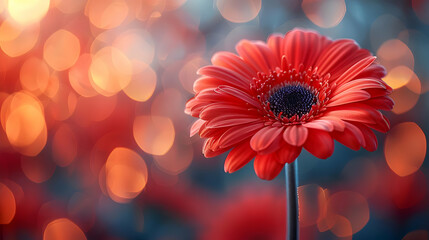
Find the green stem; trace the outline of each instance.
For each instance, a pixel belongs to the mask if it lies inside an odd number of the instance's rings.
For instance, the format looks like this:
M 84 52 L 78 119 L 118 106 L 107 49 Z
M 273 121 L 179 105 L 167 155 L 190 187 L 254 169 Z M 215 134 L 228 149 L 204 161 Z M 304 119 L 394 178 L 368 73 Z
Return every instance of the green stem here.
M 286 233 L 287 237 L 287 240 L 299 240 L 299 220 L 298 216 L 299 212 L 298 199 L 297 189 L 298 185 L 298 165 L 297 160 L 289 164 L 286 164 L 285 171 L 286 190 L 287 196 L 287 229 Z

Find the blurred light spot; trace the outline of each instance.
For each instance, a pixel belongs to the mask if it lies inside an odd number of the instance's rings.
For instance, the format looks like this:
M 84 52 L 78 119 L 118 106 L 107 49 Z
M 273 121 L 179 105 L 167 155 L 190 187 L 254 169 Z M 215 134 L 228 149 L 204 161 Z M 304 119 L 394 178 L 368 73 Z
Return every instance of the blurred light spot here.
M 62 29 L 52 34 L 45 42 L 43 52 L 44 60 L 54 69 L 58 71 L 62 71 L 67 69 L 75 64 L 80 54 L 80 46 L 79 39 L 72 33 L 66 30 Z
M 41 183 L 46 181 L 50 179 L 54 173 L 55 171 L 56 166 L 55 165 L 51 159 L 44 156 L 28 157 L 22 156 L 21 161 L 21 168 L 25 176 L 30 180 L 35 183 Z
M 429 14 L 428 16 L 429 8 L 429 1 L 425 0 L 412 0 L 412 7 L 418 17 L 423 23 L 428 24 L 429 24 Z
M 328 207 L 328 215 L 333 216 L 335 222 L 331 230 L 335 234 L 342 237 L 349 236 L 358 232 L 368 223 L 369 219 L 369 208 L 367 200 L 361 195 L 357 193 L 349 191 L 342 191 L 334 194 L 329 198 Z M 350 224 L 352 231 L 348 231 L 348 224 Z M 345 236 L 345 233 L 350 234 Z M 348 223 L 344 220 L 346 219 Z M 338 215 L 342 217 L 338 217 Z
M 370 36 L 371 44 L 373 49 L 378 49 L 381 44 L 386 41 L 390 39 L 400 38 L 400 33 L 407 29 L 404 24 L 401 20 L 394 16 L 389 14 L 384 14 L 380 16 L 372 23 L 370 31 Z
M 42 150 L 46 143 L 47 137 L 47 129 L 42 105 L 38 99 L 24 92 L 17 92 L 7 97 L 2 105 L 1 112 L 1 120 L 2 126 L 11 145 L 22 154 L 29 156 L 33 156 L 38 154 Z
M 95 55 L 97 52 L 106 47 L 112 47 L 113 42 L 117 39 L 119 35 L 121 35 L 123 30 L 119 29 L 110 29 L 112 30 L 107 30 L 100 32 L 102 33 L 95 32 L 94 34 L 95 38 L 92 42 L 91 44 L 89 54 L 90 52 L 91 56 Z
M 4 19 L 0 26 L 0 41 L 3 42 L 14 40 L 16 38 L 20 35 L 24 28 L 24 27 L 17 25 L 12 19 L 8 18 L 7 18 L 5 19 Z
M 409 233 L 402 238 L 402 240 L 429 240 L 429 232 L 426 230 L 416 230 Z
M 76 108 L 77 102 L 77 97 L 75 93 L 69 88 L 68 88 L 64 84 L 60 85 L 57 93 L 52 97 L 51 101 L 47 104 L 46 109 L 50 116 L 54 119 L 59 121 L 63 121 L 69 118 L 74 112 Z
M 346 218 L 340 215 L 335 215 L 334 218 L 334 224 L 330 230 L 335 236 L 343 238 L 345 237 L 352 236 L 353 232 L 352 227 L 350 221 Z
M 195 81 L 198 77 L 197 72 L 198 69 L 209 64 L 206 60 L 200 57 L 194 57 L 185 63 L 185 64 L 182 68 L 179 73 L 179 79 L 184 89 L 191 93 L 194 93 L 193 89 L 193 85 Z
M 45 126 L 45 120 L 43 114 L 40 110 L 35 107 L 31 105 L 23 105 L 18 108 L 12 110 L 6 121 L 6 126 L 5 130 L 10 143 L 13 145 L 18 147 L 27 146 L 33 143 L 41 133 Z
M 86 240 L 85 234 L 83 232 L 77 225 L 68 219 L 64 218 L 60 218 L 50 222 L 46 227 L 44 231 L 43 238 L 43 240 Z
M 165 5 L 166 5 L 165 7 L 167 11 L 171 11 L 176 9 L 182 6 L 187 0 L 165 0 Z
M 35 141 L 31 144 L 27 146 L 21 147 L 14 146 L 15 149 L 23 155 L 28 156 L 35 156 L 39 154 L 42 151 L 46 144 L 47 140 L 47 127 L 45 126 L 41 133 Z
M 261 0 L 217 0 L 216 5 L 220 12 L 223 17 L 227 20 L 231 22 L 237 23 L 241 23 L 248 22 L 254 19 L 259 13 L 261 9 Z
M 148 172 L 147 167 L 143 159 L 137 153 L 130 149 L 120 147 L 114 149 L 110 154 L 107 160 L 105 169 L 106 173 L 106 184 L 109 195 L 115 202 L 125 202 L 138 196 L 146 185 L 148 178 Z
M 320 205 L 320 211 L 321 215 L 319 217 L 317 221 L 317 227 L 320 232 L 324 232 L 327 231 L 332 228 L 332 227 L 335 223 L 335 220 L 332 215 L 334 215 L 332 213 L 328 212 L 329 202 L 329 200 L 330 194 L 328 189 L 323 189 L 323 193 L 326 203 Z
M 111 152 L 118 146 L 124 145 L 124 140 L 122 135 L 120 131 L 113 131 L 115 132 L 110 132 L 100 137 L 98 137 L 96 142 L 93 146 L 91 151 L 89 155 L 90 159 L 89 165 L 91 170 L 94 175 L 101 174 L 105 174 L 105 170 L 101 171 L 101 170 L 105 164 L 106 160 Z M 105 184 L 105 179 L 104 182 Z
M 383 79 L 388 85 L 394 89 L 396 89 L 405 86 L 410 80 L 412 76 L 413 78 L 414 73 L 412 70 L 405 66 L 400 65 L 390 70 L 386 76 Z
M 166 186 L 171 187 L 178 183 L 179 177 L 179 175 L 174 175 L 170 174 L 163 170 L 159 169 L 159 168 L 156 163 L 152 163 L 151 166 L 150 170 L 151 180 L 158 185 L 162 186 Z
M 0 46 L 4 53 L 11 57 L 17 57 L 22 55 L 26 53 L 32 49 L 35 45 L 39 37 L 40 31 L 40 25 L 36 24 L 29 26 L 25 27 L 19 26 L 13 26 L 9 25 L 6 29 L 7 30 L 3 29 L 3 24 L 10 24 L 5 21 L 2 24 L 2 29 L 0 39 Z
M 411 31 L 413 30 L 405 29 L 399 33 L 397 37 L 397 39 L 398 39 L 403 42 L 407 44 L 409 42 L 410 38 L 410 31 Z
M 89 19 L 92 24 L 98 28 L 105 29 L 109 29 L 114 28 L 118 26 L 126 19 L 129 9 L 125 0 L 89 0 L 86 5 L 85 12 Z
M 173 88 L 168 88 L 163 91 L 156 95 L 156 96 L 152 102 L 151 109 L 151 114 L 155 116 L 163 116 L 168 117 L 174 120 L 184 116 L 181 112 L 185 105 L 185 101 L 184 97 L 177 89 Z
M 137 143 L 142 150 L 150 154 L 155 155 L 162 155 L 166 154 L 173 144 L 175 136 L 175 132 L 174 127 L 172 122 L 169 118 L 156 116 L 139 116 L 135 118 L 133 126 L 133 132 L 134 138 Z
M 69 199 L 68 203 L 67 208 L 69 216 L 73 219 L 80 219 L 80 225 L 82 230 L 86 232 L 91 229 L 94 225 L 96 221 L 96 200 L 97 196 L 92 195 L 92 193 L 75 192 Z
M 155 54 L 154 43 L 149 33 L 141 29 L 130 29 L 132 30 L 123 31 L 113 42 L 112 46 L 118 49 L 130 60 L 136 60 L 148 64 L 152 63 Z
M 4 184 L 0 182 L 0 224 L 9 224 L 13 219 L 15 215 L 16 209 L 16 204 L 14 195 L 10 189 Z
M 100 170 L 98 174 L 98 178 L 100 189 L 103 194 L 107 196 L 109 195 L 108 191 L 106 187 L 106 170 L 105 163 Z M 122 201 L 123 199 L 115 197 L 115 195 L 111 194 L 110 198 L 112 199 L 116 199 L 117 200 Z
M 141 6 L 139 8 L 136 13 L 136 18 L 140 20 L 141 21 L 147 21 L 154 18 L 160 18 L 162 13 L 165 9 L 166 5 L 166 1 L 164 0 L 161 1 L 157 0 L 150 0 L 148 1 L 143 1 Z M 181 1 L 183 0 L 179 0 L 177 1 Z
M 52 147 L 53 154 L 54 160 L 59 166 L 64 167 L 70 164 L 75 158 L 77 154 L 77 140 L 75 135 L 71 127 L 68 124 L 64 123 L 57 129 L 53 138 Z
M 83 10 L 84 6 L 85 6 L 86 0 L 53 0 L 53 2 L 56 8 L 58 8 L 62 13 L 66 14 L 70 14 L 78 12 L 82 10 Z
M 165 155 L 161 156 L 154 156 L 155 162 L 159 168 L 169 174 L 173 174 L 173 175 L 181 173 L 187 169 L 191 163 L 193 158 L 193 148 L 190 141 L 189 136 L 188 139 L 181 139 L 180 141 L 176 141 L 171 148 Z
M 360 158 L 356 158 L 348 162 L 342 171 L 342 176 L 345 182 L 350 189 L 353 189 L 360 193 L 367 198 L 373 195 L 379 186 L 381 181 L 380 173 L 376 165 L 375 166 L 376 159 Z
M 413 174 L 402 177 L 394 174 L 389 180 L 392 187 L 388 188 L 391 192 L 393 201 L 395 205 L 398 209 L 409 209 L 414 207 L 418 207 L 422 208 L 426 206 L 425 198 L 428 190 L 426 182 L 427 182 L 426 177 L 421 171 L 418 171 Z
M 378 61 L 385 67 L 388 72 L 394 68 L 398 66 L 405 66 L 414 71 L 414 56 L 410 49 L 409 49 L 407 45 L 398 39 L 392 39 L 383 43 L 380 47 L 377 52 Z
M 50 73 L 48 66 L 40 59 L 35 57 L 29 57 L 24 63 L 21 67 L 20 72 L 20 81 L 22 88 L 31 92 L 35 94 L 35 95 L 39 95 L 43 93 L 47 88 L 49 83 Z
M 235 47 L 235 46 L 240 40 L 245 39 L 261 39 L 265 38 L 264 35 L 261 30 L 262 29 L 257 26 L 247 25 L 239 25 L 239 26 L 232 28 L 230 32 L 227 34 L 223 40 L 223 46 L 224 46 L 226 50 L 234 51 Z
M 98 94 L 93 88 L 91 84 L 89 72 L 90 64 L 91 66 L 92 59 L 90 54 L 85 53 L 80 56 L 74 66 L 69 69 L 69 80 L 70 84 L 75 91 L 80 95 L 86 97 L 92 97 Z
M 305 14 L 312 22 L 320 27 L 327 28 L 333 27 L 339 24 L 342 20 L 346 12 L 346 5 L 344 0 L 302 0 L 302 8 Z
M 421 90 L 422 89 L 420 80 L 414 72 L 413 72 L 411 77 L 407 84 L 404 86 L 395 90 L 390 96 L 395 102 L 395 104 L 392 110 L 395 114 L 402 114 L 412 109 L 416 105 L 418 101 L 420 96 Z
M 157 21 L 154 27 L 164 29 L 154 36 L 157 41 L 156 57 L 159 59 L 158 63 L 165 67 L 174 68 L 173 63 L 180 64 L 178 67 L 182 66 L 178 61 L 182 61 L 187 56 L 189 52 L 204 52 L 206 45 L 205 35 L 198 30 L 198 25 L 192 27 L 182 22 L 175 19 L 170 19 L 176 23 L 173 25 L 168 23 L 168 21 Z M 180 82 L 176 80 L 178 70 L 175 71 L 174 78 L 170 80 L 171 82 L 176 81 L 180 86 Z M 174 41 L 169 40 L 174 38 Z
M 77 100 L 77 104 L 74 116 L 77 123 L 81 124 L 81 126 L 86 126 L 93 122 L 99 122 L 104 120 L 110 116 L 113 112 L 117 104 L 117 96 L 107 97 L 98 95 L 93 97 L 88 98 L 84 97 L 79 97 Z
M 3 179 L 2 181 L 4 185 L 5 185 L 10 189 L 14 196 L 16 205 L 19 205 L 21 201 L 24 197 L 24 193 L 23 189 L 20 185 L 15 182 L 12 181 L 8 179 Z M 1 198 L 0 200 L 1 202 Z
M 300 208 L 299 217 L 299 222 L 303 227 L 315 225 L 318 221 L 322 219 L 325 210 L 327 206 L 327 201 L 324 190 L 319 186 L 315 184 L 309 184 L 307 185 L 299 186 L 298 188 L 299 204 Z
M 405 122 L 397 125 L 389 131 L 386 138 L 384 151 L 387 163 L 392 171 L 403 177 L 411 174 L 419 170 L 425 158 L 427 145 L 425 134 L 417 124 L 413 122 Z
M 48 84 L 46 90 L 45 88 L 44 95 L 45 95 L 52 99 L 53 98 L 57 95 L 58 91 L 59 91 L 60 85 L 59 79 L 56 72 L 52 72 L 48 80 Z
M 112 47 L 105 47 L 96 53 L 93 57 L 92 62 L 90 67 L 90 71 L 92 79 L 92 84 L 95 90 L 101 94 L 105 96 L 112 96 L 116 94 L 124 88 L 130 83 L 132 74 L 132 64 L 129 60 L 121 51 L 116 48 Z
M 155 90 L 157 82 L 157 76 L 155 71 L 149 66 L 142 67 L 134 66 L 135 72 L 133 73 L 131 81 L 123 90 L 127 96 L 136 101 L 143 102 L 147 101 L 151 97 Z
M 0 14 L 4 13 L 3 12 L 7 7 L 7 0 L 0 0 Z
M 26 25 L 38 22 L 45 16 L 49 8 L 50 2 L 49 0 L 8 0 L 8 10 L 11 17 L 18 23 Z

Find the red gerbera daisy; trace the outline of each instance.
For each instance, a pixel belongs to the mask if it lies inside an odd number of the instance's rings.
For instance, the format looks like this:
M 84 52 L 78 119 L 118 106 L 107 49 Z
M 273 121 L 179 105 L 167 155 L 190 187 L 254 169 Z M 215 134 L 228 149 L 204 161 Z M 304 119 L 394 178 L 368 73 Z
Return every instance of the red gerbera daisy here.
M 371 128 L 384 133 L 389 129 L 389 120 L 378 110 L 392 110 L 393 102 L 388 95 L 393 91 L 381 78 L 385 76 L 385 69 L 374 61 L 375 57 L 367 50 L 360 48 L 355 41 L 347 39 L 332 40 L 313 31 L 296 29 L 289 32 L 285 36 L 275 35 L 270 36 L 267 42 L 242 40 L 236 46 L 238 55 L 228 52 L 218 52 L 212 58 L 212 65 L 201 68 L 198 73 L 203 76 L 194 82 L 195 96 L 188 101 L 185 112 L 200 119 L 195 122 L 191 129 L 191 135 L 197 133 L 206 140 L 202 151 L 206 157 L 213 157 L 232 149 L 225 162 L 225 171 L 230 173 L 239 169 L 255 157 L 254 166 L 256 173 L 260 178 L 270 180 L 277 176 L 285 164 L 293 162 L 304 148 L 316 157 L 325 159 L 333 154 L 335 140 L 356 151 L 362 147 L 373 152 L 377 147 L 377 139 Z

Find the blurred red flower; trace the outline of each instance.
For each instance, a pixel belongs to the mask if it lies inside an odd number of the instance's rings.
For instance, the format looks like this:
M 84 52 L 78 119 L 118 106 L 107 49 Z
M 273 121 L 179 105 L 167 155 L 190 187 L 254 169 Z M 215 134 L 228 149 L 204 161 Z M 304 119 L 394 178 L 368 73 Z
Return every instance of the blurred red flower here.
M 286 214 L 285 193 L 279 189 L 254 186 L 250 189 L 237 189 L 225 199 L 221 200 L 216 200 L 216 204 L 212 204 L 210 209 L 203 214 L 201 221 L 203 227 L 198 239 L 205 240 L 245 240 L 254 239 L 277 240 L 286 238 Z M 301 234 L 300 239 L 315 239 L 315 228 L 301 228 Z
M 203 220 L 204 226 L 203 231 L 200 237 L 201 240 L 216 240 L 220 239 L 227 240 L 270 239 L 285 239 L 286 233 L 286 210 L 284 192 L 278 191 L 272 191 L 260 189 L 258 191 L 244 190 L 237 191 L 226 199 L 218 202 L 218 205 L 208 212 Z
M 371 128 L 384 133 L 389 129 L 389 120 L 378 110 L 391 110 L 394 103 L 388 95 L 393 91 L 381 78 L 385 76 L 385 69 L 375 62 L 375 57 L 367 50 L 361 49 L 354 40 L 344 39 L 334 41 L 315 32 L 296 29 L 289 32 L 284 36 L 276 35 L 270 36 L 267 42 L 243 40 L 236 45 L 238 55 L 228 52 L 218 52 L 212 58 L 212 65 L 199 69 L 200 78 L 195 81 L 194 86 L 195 96 L 187 102 L 185 112 L 200 119 L 195 122 L 191 129 L 191 135 L 198 133 L 205 141 L 203 152 L 206 157 L 213 157 L 232 149 L 225 162 L 225 171 L 231 173 L 239 169 L 255 157 L 254 166 L 256 174 L 263 179 L 270 180 L 277 176 L 285 164 L 293 162 L 299 155 L 303 147 L 316 157 L 325 159 L 333 154 L 335 140 L 356 151 L 362 147 L 373 152 L 377 147 L 377 139 Z

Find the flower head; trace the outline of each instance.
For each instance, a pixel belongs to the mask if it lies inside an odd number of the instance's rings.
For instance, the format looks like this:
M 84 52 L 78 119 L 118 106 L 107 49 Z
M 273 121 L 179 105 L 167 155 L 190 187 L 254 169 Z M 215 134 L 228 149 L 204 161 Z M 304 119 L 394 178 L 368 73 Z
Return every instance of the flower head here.
M 254 158 L 255 172 L 260 178 L 270 180 L 277 176 L 285 164 L 293 162 L 301 152 L 303 148 L 318 158 L 326 159 L 333 154 L 335 140 L 356 151 L 362 147 L 373 152 L 377 147 L 377 139 L 371 128 L 384 133 L 389 129 L 389 120 L 378 110 L 392 110 L 393 102 L 388 95 L 393 91 L 381 78 L 385 76 L 385 69 L 375 62 L 375 57 L 367 50 L 360 48 L 354 40 L 344 39 L 334 41 L 313 31 L 294 29 L 284 36 L 276 35 L 270 36 L 267 42 L 242 40 L 236 46 L 238 55 L 228 52 L 219 52 L 212 57 L 212 66 L 205 66 L 199 70 L 200 78 L 195 81 L 194 86 L 195 96 L 188 101 L 185 112 L 199 118 L 191 128 L 191 135 L 198 133 L 205 141 L 203 152 L 206 157 L 214 157 L 231 149 L 225 163 L 225 171 L 230 173 L 239 169 Z

